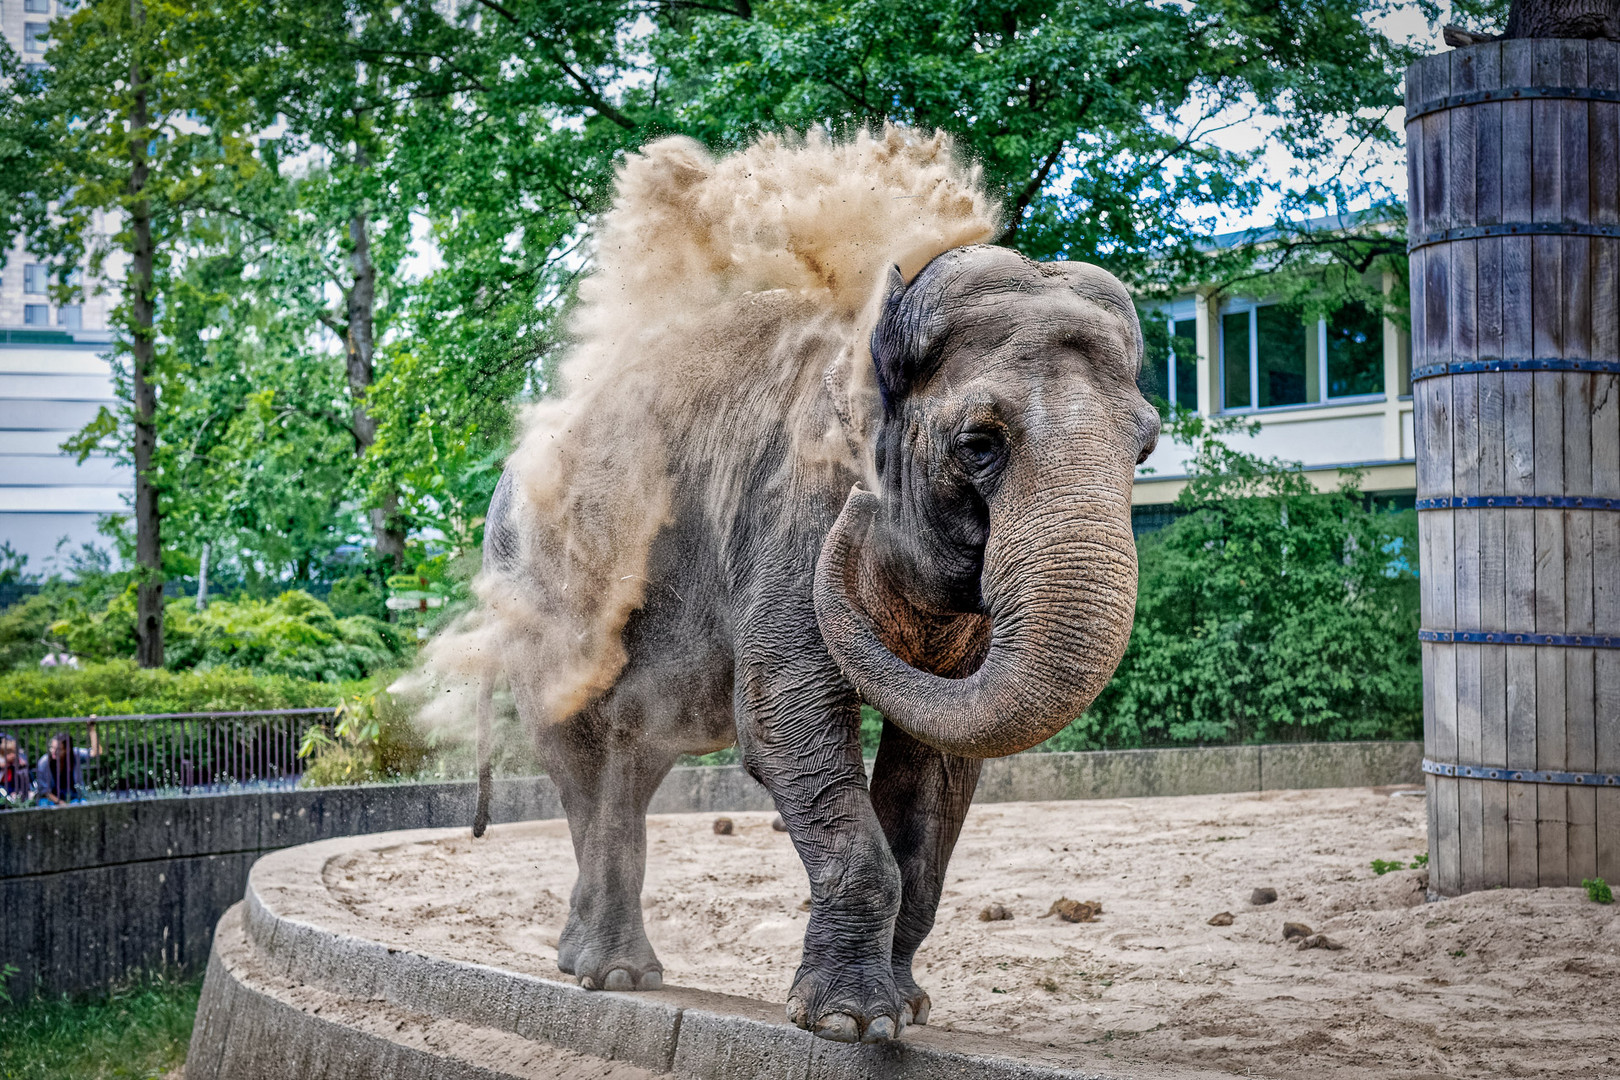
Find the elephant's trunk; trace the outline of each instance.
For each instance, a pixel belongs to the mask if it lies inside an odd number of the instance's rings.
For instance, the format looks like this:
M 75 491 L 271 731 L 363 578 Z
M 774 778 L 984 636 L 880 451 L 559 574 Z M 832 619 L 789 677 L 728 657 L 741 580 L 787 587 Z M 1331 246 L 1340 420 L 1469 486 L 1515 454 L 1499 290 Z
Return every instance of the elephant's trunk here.
M 1053 483 L 1050 475 L 1005 487 L 993 502 L 980 586 L 992 623 L 990 647 L 980 668 L 968 677 L 953 680 L 918 670 L 887 649 L 857 605 L 861 549 L 880 505 L 877 496 L 856 486 L 824 543 L 817 569 L 815 599 L 820 628 L 830 652 L 864 699 L 910 735 L 947 753 L 980 758 L 1014 754 L 1048 739 L 1082 713 L 1110 679 L 1128 643 L 1135 606 L 1137 566 L 1129 519 L 1129 475 L 1120 478 L 1091 476 L 1068 483 Z

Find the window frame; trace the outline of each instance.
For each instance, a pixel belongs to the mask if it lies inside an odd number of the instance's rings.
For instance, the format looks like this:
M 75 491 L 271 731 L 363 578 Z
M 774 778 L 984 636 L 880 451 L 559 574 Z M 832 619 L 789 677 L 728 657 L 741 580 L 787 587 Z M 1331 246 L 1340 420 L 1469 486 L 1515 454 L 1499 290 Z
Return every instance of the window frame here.
M 23 269 L 23 291 L 25 295 L 36 295 L 45 296 L 49 295 L 49 265 L 40 263 L 25 263 Z
M 23 311 L 23 326 L 30 327 L 50 328 L 51 324 L 50 313 L 51 309 L 49 304 L 25 304 Z M 37 322 L 29 318 L 33 312 L 43 312 L 43 318 Z
M 1257 313 L 1261 307 L 1275 306 L 1279 301 L 1238 298 L 1223 303 L 1216 314 L 1216 333 L 1219 339 L 1219 412 L 1232 414 L 1265 413 L 1343 405 L 1354 405 L 1386 400 L 1389 387 L 1369 393 L 1343 396 L 1329 395 L 1327 319 L 1319 318 L 1315 323 L 1316 357 L 1319 399 L 1296 404 L 1259 406 L 1258 326 Z M 1224 318 L 1241 313 L 1248 314 L 1248 406 L 1235 408 L 1226 407 L 1227 369 Z M 1381 340 L 1380 351 L 1388 346 Z
M 1194 400 L 1190 402 L 1177 401 L 1176 370 L 1178 358 L 1175 347 L 1177 323 L 1191 320 L 1196 322 L 1197 315 L 1196 300 L 1192 298 L 1180 298 L 1160 308 L 1167 327 L 1169 344 L 1166 363 L 1166 399 L 1173 409 L 1179 407 L 1197 412 L 1199 408 L 1196 369 L 1199 357 L 1196 324 L 1192 341 L 1192 354 L 1189 359 L 1194 366 Z
M 49 22 L 24 22 L 24 53 L 40 54 L 48 51 L 49 37 Z

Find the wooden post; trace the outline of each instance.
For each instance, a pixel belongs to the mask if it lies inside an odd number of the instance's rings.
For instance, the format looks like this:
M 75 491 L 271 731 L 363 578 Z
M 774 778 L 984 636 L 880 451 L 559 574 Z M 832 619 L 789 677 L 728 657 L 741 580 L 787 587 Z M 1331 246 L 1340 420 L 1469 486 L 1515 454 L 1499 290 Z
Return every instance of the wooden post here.
M 1482 888 L 1578 885 L 1585 876 L 1620 881 L 1620 45 L 1612 41 L 1512 39 L 1479 44 L 1424 59 L 1408 69 L 1406 91 L 1414 397 L 1422 591 L 1425 740 L 1432 888 L 1445 896 Z

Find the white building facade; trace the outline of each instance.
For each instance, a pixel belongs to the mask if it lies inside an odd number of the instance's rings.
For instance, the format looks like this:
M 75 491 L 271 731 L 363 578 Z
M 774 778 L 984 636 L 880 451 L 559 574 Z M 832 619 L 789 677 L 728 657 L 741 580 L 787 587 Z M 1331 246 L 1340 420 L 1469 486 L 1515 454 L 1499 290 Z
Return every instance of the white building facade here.
M 1237 417 L 1260 424 L 1257 435 L 1231 438 L 1234 447 L 1262 456 L 1300 462 L 1314 485 L 1323 491 L 1338 488 L 1344 470 L 1358 469 L 1360 490 L 1401 501 L 1416 492 L 1409 338 L 1394 322 L 1353 304 L 1328 319 L 1306 320 L 1300 311 L 1263 296 L 1226 295 L 1195 289 L 1159 310 L 1173 343 L 1165 371 L 1145 373 L 1144 386 L 1205 417 Z M 1138 523 L 1162 524 L 1167 518 L 1153 511 L 1174 502 L 1185 484 L 1191 449 L 1165 438 L 1139 469 L 1132 497 Z
M 0 272 L 0 539 L 28 558 L 27 572 L 47 571 L 61 541 L 74 550 L 86 542 L 106 544 L 95 528 L 102 515 L 126 511 L 134 479 L 129 468 L 95 456 L 80 464 L 60 449 L 62 443 L 95 417 L 101 407 L 117 408 L 108 353 L 111 337 L 108 320 L 109 296 L 88 295 L 71 304 L 60 304 L 50 288 L 60 281 L 78 281 L 79 268 L 61 266 L 31 255 L 15 237 L 6 243 L 7 260 Z M 67 9 L 56 0 L 0 0 L 0 28 L 9 44 L 29 62 L 42 62 L 50 19 Z

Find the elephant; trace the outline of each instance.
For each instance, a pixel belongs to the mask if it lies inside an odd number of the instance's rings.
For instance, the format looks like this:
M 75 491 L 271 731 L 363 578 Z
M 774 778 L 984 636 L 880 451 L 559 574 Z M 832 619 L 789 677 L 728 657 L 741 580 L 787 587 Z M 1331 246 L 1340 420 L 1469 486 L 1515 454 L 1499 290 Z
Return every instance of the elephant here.
M 588 989 L 658 990 L 664 974 L 644 928 L 641 907 L 648 800 L 679 757 L 736 745 L 743 768 L 769 792 L 809 877 L 812 903 L 801 964 L 788 992 L 788 1019 L 828 1040 L 878 1042 L 928 1020 L 931 998 L 913 977 L 913 958 L 933 926 L 948 863 L 986 758 L 1016 753 L 1050 738 L 1085 710 L 1117 667 L 1131 631 L 1137 583 L 1129 499 L 1136 466 L 1154 449 L 1161 419 L 1136 386 L 1144 349 L 1134 302 L 1118 279 L 1092 264 L 1033 261 L 1005 247 L 959 242 L 942 226 L 920 248 L 878 264 L 867 279 L 836 289 L 739 287 L 717 300 L 671 286 L 659 303 L 696 308 L 634 335 L 606 315 L 597 325 L 623 363 L 533 426 L 524 443 L 544 458 L 513 455 L 487 511 L 480 595 L 491 616 L 473 653 L 494 654 L 561 796 L 580 870 L 556 962 Z M 722 168 L 685 140 L 666 140 L 633 161 L 620 187 L 666 185 L 665 203 L 713 182 Z M 895 149 L 890 174 L 937 163 L 941 145 L 892 129 L 865 145 Z M 885 717 L 869 785 L 858 736 L 862 701 Z M 601 284 L 584 302 L 605 312 L 642 294 Z M 832 143 L 765 147 L 781 159 L 833 147 Z M 638 243 L 682 244 L 664 220 Z M 981 203 L 952 212 L 985 231 Z M 597 603 L 624 608 L 622 618 L 593 623 Z M 978 179 L 951 165 L 959 188 Z M 851 289 L 865 298 L 838 308 Z

